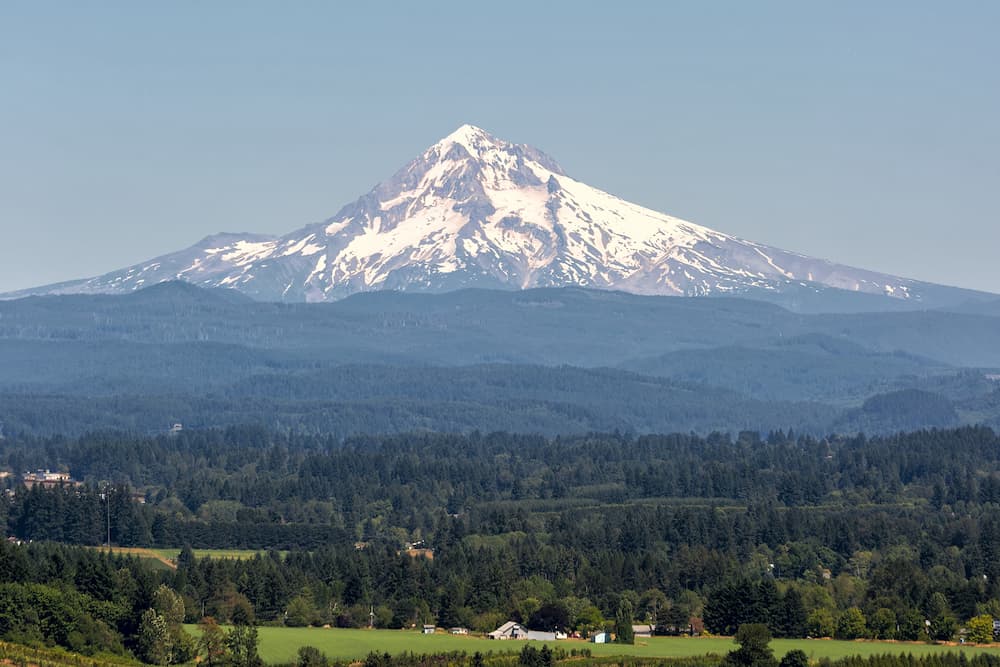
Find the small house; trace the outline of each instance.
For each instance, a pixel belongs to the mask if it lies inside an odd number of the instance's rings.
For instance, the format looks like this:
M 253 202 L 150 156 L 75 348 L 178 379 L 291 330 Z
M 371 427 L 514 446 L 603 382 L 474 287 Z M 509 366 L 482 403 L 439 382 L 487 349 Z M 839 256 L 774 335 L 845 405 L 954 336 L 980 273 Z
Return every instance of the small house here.
M 435 625 L 424 624 L 422 627 L 422 634 L 429 635 L 435 633 L 436 629 Z
M 592 643 L 602 644 L 611 643 L 611 633 L 607 632 L 597 632 L 592 635 L 590 639 Z
M 518 623 L 512 621 L 508 621 L 492 632 L 488 634 L 489 639 L 499 640 L 520 639 L 526 639 L 528 634 L 528 629 Z
M 24 486 L 29 489 L 37 487 L 48 489 L 68 487 L 78 487 L 83 483 L 72 479 L 69 473 L 63 472 L 53 472 L 47 469 L 44 470 L 39 470 L 33 473 L 28 472 L 24 473 L 23 478 Z
M 653 634 L 653 629 L 652 625 L 646 624 L 633 624 L 632 627 L 634 637 L 639 638 L 651 638 Z

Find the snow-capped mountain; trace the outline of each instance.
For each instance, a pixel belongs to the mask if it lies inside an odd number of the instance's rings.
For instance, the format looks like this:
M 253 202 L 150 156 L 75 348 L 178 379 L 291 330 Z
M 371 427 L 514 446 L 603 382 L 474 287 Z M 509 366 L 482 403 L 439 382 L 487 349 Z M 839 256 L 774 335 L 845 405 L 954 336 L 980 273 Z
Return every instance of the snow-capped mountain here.
M 695 295 L 830 287 L 920 301 L 923 283 L 839 265 L 747 241 L 633 204 L 569 177 L 552 158 L 534 148 L 501 140 L 472 125 L 465 125 L 432 146 L 389 179 L 327 220 L 278 237 L 229 233 L 210 236 L 190 248 L 94 278 L 33 289 L 16 294 L 127 292 L 167 280 L 184 280 L 201 286 L 231 287 L 260 300 L 326 301 L 361 291 L 386 289 L 440 291 L 469 286 L 511 288 L 574 285 L 646 294 Z

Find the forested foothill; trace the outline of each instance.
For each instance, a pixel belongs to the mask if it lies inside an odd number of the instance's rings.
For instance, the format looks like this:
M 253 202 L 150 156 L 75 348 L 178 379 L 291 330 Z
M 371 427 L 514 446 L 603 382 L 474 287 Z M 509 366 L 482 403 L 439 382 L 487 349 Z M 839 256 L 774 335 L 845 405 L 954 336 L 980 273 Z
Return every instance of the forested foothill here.
M 0 434 L 79 435 L 99 428 L 159 434 L 175 423 L 199 429 L 258 424 L 274 429 L 342 437 L 427 430 L 447 432 L 498 431 L 560 435 L 618 431 L 636 434 L 788 429 L 816 435 L 863 432 L 873 434 L 977 424 L 1000 427 L 1000 320 L 995 303 L 970 303 L 964 308 L 928 310 L 928 304 L 878 298 L 878 309 L 919 308 L 911 311 L 879 312 L 865 295 L 844 294 L 846 312 L 808 314 L 745 298 L 657 297 L 575 288 L 512 291 L 469 289 L 442 294 L 372 292 L 325 304 L 254 302 L 232 290 L 199 288 L 185 283 L 163 283 L 126 295 L 45 296 L 0 302 Z M 815 294 L 794 303 L 817 305 L 824 297 Z
M 131 653 L 154 662 L 181 662 L 197 650 L 178 627 L 210 617 L 219 623 L 401 628 L 427 623 L 488 631 L 511 619 L 538 630 L 564 629 L 585 634 L 633 622 L 652 624 L 661 633 L 734 634 L 742 624 L 762 624 L 775 636 L 942 640 L 993 641 L 992 618 L 1000 618 L 1000 437 L 986 427 L 923 431 L 876 438 L 799 436 L 792 433 L 634 436 L 613 434 L 550 438 L 507 434 L 413 434 L 336 440 L 247 427 L 149 437 L 107 432 L 78 438 L 9 438 L 0 445 L 0 470 L 66 470 L 82 485 L 28 489 L 12 474 L 0 511 L 12 541 L 0 546 L 0 639 L 53 644 L 84 652 Z M 147 560 L 89 550 L 107 541 L 116 547 L 183 547 L 174 571 Z M 264 552 L 243 560 L 197 558 L 191 548 L 256 548 Z

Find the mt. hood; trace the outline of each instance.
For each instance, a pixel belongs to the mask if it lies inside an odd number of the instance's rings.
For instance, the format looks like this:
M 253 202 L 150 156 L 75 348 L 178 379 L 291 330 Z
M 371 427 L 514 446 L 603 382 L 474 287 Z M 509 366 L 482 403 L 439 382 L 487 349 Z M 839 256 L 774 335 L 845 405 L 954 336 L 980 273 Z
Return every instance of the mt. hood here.
M 94 278 L 52 285 L 5 296 L 47 293 L 123 293 L 172 279 L 207 287 L 231 287 L 259 300 L 326 301 L 369 290 L 443 291 L 464 287 L 521 288 L 573 285 L 646 294 L 683 295 L 775 293 L 833 288 L 922 302 L 937 286 L 839 265 L 747 241 L 632 204 L 569 177 L 553 159 L 535 148 L 502 140 L 466 124 L 431 147 L 387 180 L 327 220 L 278 237 L 228 233 L 209 236 L 190 248 Z

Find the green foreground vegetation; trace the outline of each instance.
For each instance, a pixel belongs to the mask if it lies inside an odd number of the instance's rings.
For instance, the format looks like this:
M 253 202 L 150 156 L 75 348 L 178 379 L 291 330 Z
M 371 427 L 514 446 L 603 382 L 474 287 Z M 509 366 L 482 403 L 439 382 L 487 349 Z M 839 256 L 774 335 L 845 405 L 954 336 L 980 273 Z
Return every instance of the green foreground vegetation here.
M 134 660 L 110 654 L 90 655 L 83 655 L 67 651 L 61 648 L 47 648 L 27 646 L 20 644 L 0 641 L 0 665 L 29 665 L 33 667 L 130 667 L 137 664 Z
M 415 631 L 320 628 L 259 627 L 259 654 L 267 664 L 294 663 L 298 650 L 305 646 L 315 647 L 330 658 L 339 660 L 360 659 L 372 652 L 396 655 L 404 653 L 427 654 L 441 654 L 455 652 L 503 653 L 520 651 L 526 643 L 521 641 L 494 641 L 474 636 L 453 636 L 439 632 L 433 635 L 424 635 Z M 800 649 L 813 661 L 825 658 L 836 660 L 844 657 L 894 654 L 918 656 L 960 652 L 970 657 L 981 652 L 1000 656 L 1000 647 L 917 643 L 885 641 L 843 641 L 839 640 L 775 639 L 770 644 L 778 658 L 791 650 Z M 713 654 L 722 656 L 737 647 L 731 637 L 657 637 L 637 640 L 634 645 L 612 644 L 595 644 L 579 640 L 530 643 L 539 647 L 544 644 L 570 651 L 574 649 L 589 649 L 594 656 L 632 656 L 648 658 L 690 657 Z M 187 625 L 188 630 L 197 635 L 197 626 Z

